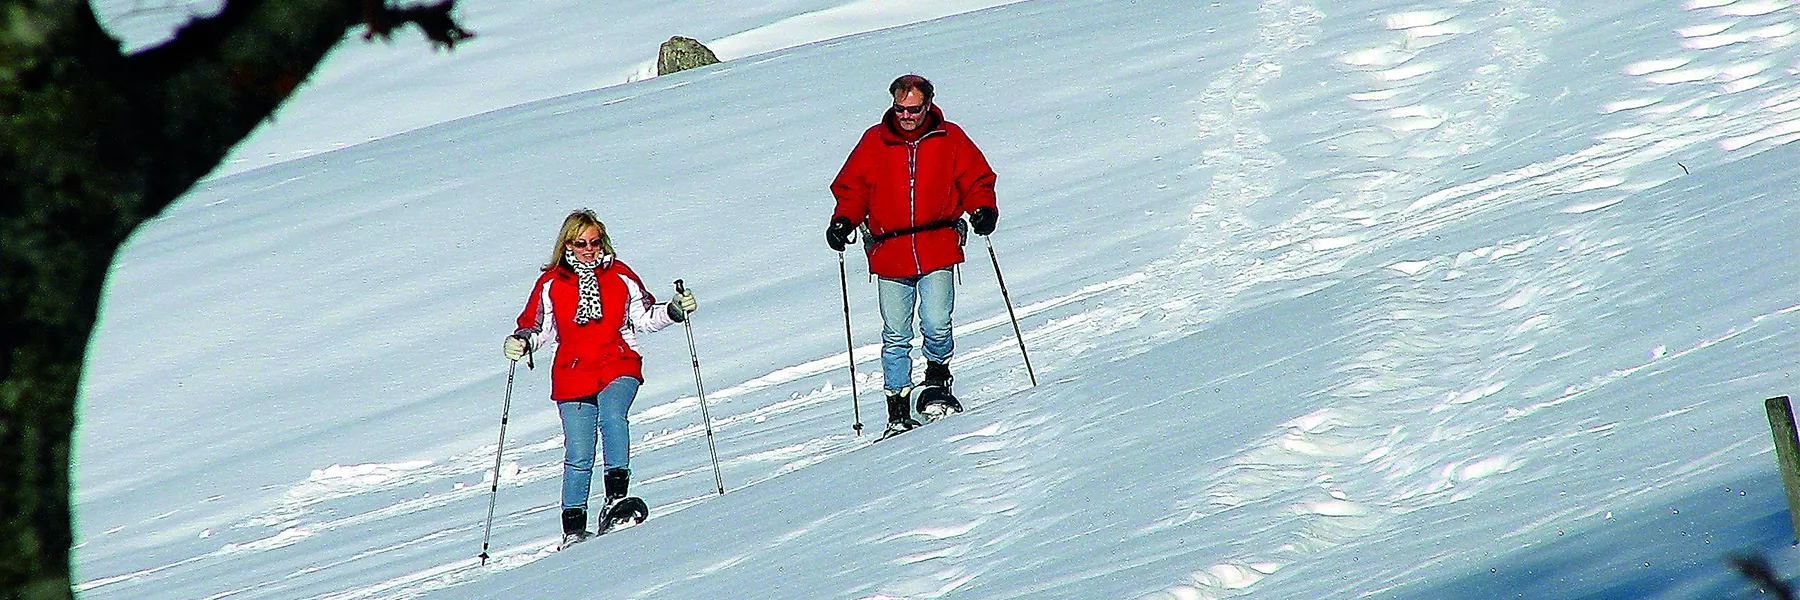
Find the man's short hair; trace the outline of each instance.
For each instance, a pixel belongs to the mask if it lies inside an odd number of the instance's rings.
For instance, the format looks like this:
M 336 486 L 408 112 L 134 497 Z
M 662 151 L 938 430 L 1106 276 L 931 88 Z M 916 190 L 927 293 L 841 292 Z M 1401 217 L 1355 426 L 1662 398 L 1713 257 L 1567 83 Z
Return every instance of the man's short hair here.
M 922 95 L 926 103 L 930 103 L 934 96 L 934 89 L 932 83 L 924 77 L 914 74 L 908 74 L 896 78 L 890 85 L 890 95 L 899 96 L 908 91 L 917 91 Z

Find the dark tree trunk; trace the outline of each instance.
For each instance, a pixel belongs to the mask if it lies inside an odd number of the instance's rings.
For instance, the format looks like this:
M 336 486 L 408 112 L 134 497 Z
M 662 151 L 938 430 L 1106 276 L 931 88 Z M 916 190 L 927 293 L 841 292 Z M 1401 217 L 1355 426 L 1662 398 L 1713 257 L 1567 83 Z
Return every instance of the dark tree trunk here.
M 143 221 L 157 214 L 217 165 L 227 152 L 284 101 L 350 28 L 367 21 L 377 35 L 422 15 L 441 17 L 449 26 L 447 44 L 468 36 L 448 20 L 449 3 L 416 14 L 390 10 L 377 0 L 231 0 L 217 16 L 192 22 L 165 45 L 127 56 L 99 24 L 87 0 L 0 0 L 0 598 L 71 599 L 70 447 L 79 377 L 107 273 L 118 246 Z

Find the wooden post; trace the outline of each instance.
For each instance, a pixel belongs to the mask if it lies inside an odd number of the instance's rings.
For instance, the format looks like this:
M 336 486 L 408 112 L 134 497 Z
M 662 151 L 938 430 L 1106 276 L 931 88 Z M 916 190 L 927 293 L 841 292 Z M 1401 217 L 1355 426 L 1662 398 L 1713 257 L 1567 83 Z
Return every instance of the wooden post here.
M 1765 407 L 1772 428 L 1779 467 L 1789 507 L 1791 525 L 1795 534 L 1795 541 L 1800 543 L 1800 434 L 1797 433 L 1789 397 L 1781 396 L 1765 400 Z

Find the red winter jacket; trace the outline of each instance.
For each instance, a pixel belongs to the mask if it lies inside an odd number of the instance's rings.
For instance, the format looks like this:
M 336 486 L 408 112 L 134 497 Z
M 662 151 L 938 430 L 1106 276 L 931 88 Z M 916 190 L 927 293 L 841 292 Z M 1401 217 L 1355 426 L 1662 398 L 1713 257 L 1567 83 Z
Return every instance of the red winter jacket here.
M 871 236 L 954 219 L 983 206 L 997 210 L 994 188 L 996 176 L 981 152 L 960 127 L 943 119 L 941 111 L 933 104 L 925 121 L 914 132 L 901 132 L 890 109 L 881 123 L 867 129 L 830 186 L 836 201 L 834 217 L 845 217 L 854 225 L 867 224 Z M 958 231 L 948 228 L 936 228 L 876 242 L 867 239 L 870 270 L 878 276 L 894 278 L 919 275 L 954 265 L 964 261 Z
M 546 271 L 538 280 L 524 310 L 518 318 L 515 335 L 527 337 L 531 348 L 542 348 L 553 341 L 557 346 L 551 372 L 551 398 L 559 402 L 586 398 L 595 394 L 618 377 L 632 377 L 642 381 L 642 358 L 636 348 L 636 333 L 655 332 L 675 322 L 668 316 L 666 303 L 657 303 L 631 269 L 611 256 L 602 256 L 597 272 L 601 305 L 601 319 L 577 326 L 574 319 L 580 297 L 578 275 L 565 263 Z

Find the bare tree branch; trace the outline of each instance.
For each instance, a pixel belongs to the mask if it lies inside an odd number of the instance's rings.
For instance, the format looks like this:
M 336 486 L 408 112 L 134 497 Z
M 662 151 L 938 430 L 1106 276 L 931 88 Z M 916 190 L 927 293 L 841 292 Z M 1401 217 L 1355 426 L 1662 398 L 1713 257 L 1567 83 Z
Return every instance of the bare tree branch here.
M 377 0 L 230 0 L 217 15 L 194 20 L 166 43 L 126 57 L 117 41 L 103 30 L 87 0 L 0 0 L 0 119 L 0 558 L 0 598 L 32 600 L 71 599 L 69 461 L 79 379 L 109 266 L 119 245 L 141 222 L 160 212 L 213 168 L 235 145 L 286 100 L 351 28 L 362 22 L 384 37 L 398 25 L 416 23 L 434 43 L 450 46 L 471 36 L 450 17 L 451 2 L 420 9 L 389 9 Z
M 394 28 L 410 23 L 417 25 L 425 36 L 437 46 L 453 49 L 456 43 L 470 38 L 475 35 L 458 25 L 450 14 L 456 0 L 443 0 L 433 5 L 422 5 L 399 8 L 390 8 L 380 0 L 365 0 L 365 19 L 368 29 L 364 36 L 365 41 L 378 37 L 388 41 Z
M 1774 594 L 1778 600 L 1796 600 L 1792 587 L 1778 578 L 1775 574 L 1765 558 L 1760 556 L 1744 555 L 1731 557 L 1732 566 L 1741 574 L 1762 589 Z

